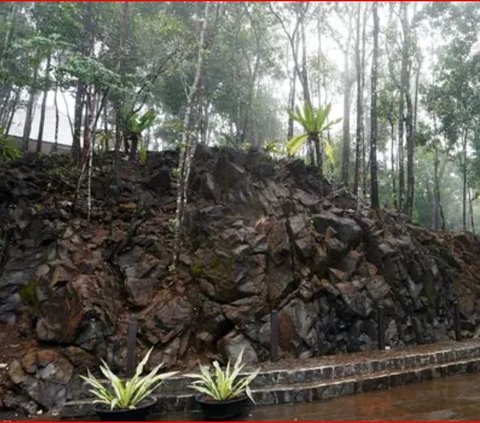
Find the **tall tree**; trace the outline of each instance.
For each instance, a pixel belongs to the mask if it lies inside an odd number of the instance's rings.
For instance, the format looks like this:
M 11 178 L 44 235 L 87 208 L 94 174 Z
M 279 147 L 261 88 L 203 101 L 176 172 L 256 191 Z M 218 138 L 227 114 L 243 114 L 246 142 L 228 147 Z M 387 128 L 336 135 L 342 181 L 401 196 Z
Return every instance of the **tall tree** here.
M 347 27 L 348 31 L 344 50 L 343 87 L 344 91 L 343 98 L 343 134 L 342 157 L 342 161 L 341 180 L 343 185 L 348 187 L 350 178 L 350 148 L 351 150 L 350 124 L 351 89 L 355 80 L 350 73 L 350 62 L 351 48 L 352 30 L 353 26 L 352 21 L 352 8 L 348 7 L 348 22 Z
M 195 125 L 195 110 L 195 106 L 198 102 L 203 78 L 204 64 L 206 56 L 207 32 L 208 28 L 210 3 L 206 2 L 204 8 L 203 18 L 198 49 L 198 53 L 195 71 L 194 79 L 187 94 L 187 103 L 183 122 L 182 137 L 182 149 L 180 153 L 179 174 L 177 182 L 177 204 L 175 224 L 175 241 L 173 257 L 173 263 L 177 264 L 183 241 L 184 229 L 185 208 L 188 200 L 188 187 L 192 163 L 195 153 L 197 142 L 197 138 L 193 133 Z
M 358 196 L 361 185 L 361 179 L 363 172 L 362 160 L 364 147 L 364 114 L 363 110 L 365 78 L 364 74 L 365 64 L 365 24 L 362 18 L 362 10 L 365 17 L 367 13 L 361 2 L 356 4 L 355 43 L 355 64 L 356 86 L 356 126 L 355 149 L 354 183 L 353 188 L 354 195 Z
M 408 12 L 408 3 L 401 3 L 401 23 L 403 35 L 402 62 L 402 72 L 401 79 L 403 86 L 402 92 L 404 96 L 406 107 L 406 115 L 404 119 L 406 132 L 407 162 L 407 184 L 404 211 L 410 218 L 412 217 L 414 196 L 414 150 L 415 146 L 414 133 L 414 112 L 410 85 L 412 65 L 413 46 L 412 39 L 412 22 L 409 17 Z M 415 5 L 413 12 L 415 14 Z
M 371 110 L 370 114 L 371 118 L 370 139 L 370 173 L 371 185 L 370 189 L 371 203 L 371 207 L 375 209 L 379 208 L 378 176 L 377 153 L 377 81 L 378 77 L 379 33 L 379 25 L 378 6 L 377 2 L 372 3 L 373 27 L 373 50 L 371 76 Z
M 30 137 L 32 125 L 34 105 L 35 105 L 37 87 L 37 83 L 39 67 L 39 61 L 37 57 L 35 57 L 33 66 L 34 66 L 29 95 L 29 100 L 28 98 L 26 113 L 24 126 L 22 140 L 23 150 L 28 151 Z
M 43 88 L 43 94 L 40 112 L 39 128 L 38 133 L 37 139 L 36 154 L 40 153 L 42 150 L 42 146 L 44 131 L 46 108 L 47 97 L 50 89 L 50 69 L 52 53 L 48 51 L 47 58 L 47 62 L 46 62 L 44 79 Z

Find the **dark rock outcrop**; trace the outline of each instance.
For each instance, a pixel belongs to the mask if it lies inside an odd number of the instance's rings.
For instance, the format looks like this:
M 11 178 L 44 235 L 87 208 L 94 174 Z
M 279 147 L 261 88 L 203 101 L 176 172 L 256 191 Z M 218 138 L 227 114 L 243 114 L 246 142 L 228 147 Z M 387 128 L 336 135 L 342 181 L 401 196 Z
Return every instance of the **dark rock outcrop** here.
M 334 191 L 328 182 L 319 180 L 316 171 L 298 160 L 277 162 L 261 153 L 199 148 L 193 168 L 186 218 L 187 239 L 177 267 L 171 265 L 173 237 L 172 226 L 175 210 L 175 152 L 151 153 L 145 165 L 127 163 L 121 168 L 120 187 L 114 188 L 111 155 L 95 158 L 92 220 L 87 224 L 81 201 L 73 208 L 76 172 L 63 157 L 26 158 L 0 173 L 0 321 L 17 326 L 27 340 L 36 344 L 9 366 L 16 394 L 42 408 L 58 407 L 79 385 L 75 375 L 94 365 L 97 358 L 104 357 L 116 371 L 124 366 L 128 315 L 136 314 L 139 326 L 138 355 L 154 345 L 153 364 L 162 360 L 170 366 L 188 366 L 198 358 L 235 358 L 243 348 L 250 363 L 268 359 L 271 309 L 279 310 L 281 356 L 305 357 L 376 348 L 378 306 L 385 310 L 387 341 L 392 346 L 437 341 L 453 336 L 453 301 L 459 300 L 464 336 L 474 336 L 480 321 L 480 243 L 474 235 L 432 232 L 406 222 L 405 217 L 385 211 L 372 212 L 347 191 Z

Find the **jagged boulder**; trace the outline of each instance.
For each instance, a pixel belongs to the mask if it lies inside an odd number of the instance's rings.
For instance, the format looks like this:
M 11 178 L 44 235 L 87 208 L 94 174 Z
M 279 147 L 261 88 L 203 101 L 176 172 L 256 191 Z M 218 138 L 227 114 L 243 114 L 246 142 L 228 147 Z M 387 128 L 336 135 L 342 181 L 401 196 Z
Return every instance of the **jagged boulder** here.
M 24 392 L 39 405 L 48 410 L 61 408 L 67 398 L 69 385 L 74 375 L 74 366 L 69 360 L 56 350 L 48 349 L 35 349 L 26 352 L 21 358 L 12 362 L 9 367 L 9 375 L 11 379 L 20 391 Z
M 336 233 L 336 235 L 341 242 L 349 246 L 354 247 L 359 243 L 362 238 L 363 233 L 360 227 L 355 220 L 351 219 L 351 218 L 339 216 L 331 212 L 325 212 L 327 213 L 314 215 L 311 218 L 313 224 L 316 230 L 322 233 L 326 232 L 328 227 L 332 228 Z

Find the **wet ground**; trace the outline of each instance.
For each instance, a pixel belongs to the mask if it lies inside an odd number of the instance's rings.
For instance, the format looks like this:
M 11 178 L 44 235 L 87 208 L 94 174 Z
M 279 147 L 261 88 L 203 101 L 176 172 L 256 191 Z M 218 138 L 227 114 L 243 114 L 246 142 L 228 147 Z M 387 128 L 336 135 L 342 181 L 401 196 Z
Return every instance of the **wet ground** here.
M 263 406 L 254 407 L 250 413 L 241 420 L 248 421 L 366 421 L 380 420 L 385 421 L 480 421 L 480 374 L 471 374 L 433 380 L 413 385 L 409 385 L 388 390 L 335 398 L 319 402 L 287 405 Z M 170 421 L 187 420 L 201 420 L 201 414 L 196 412 L 170 414 L 162 416 L 152 416 L 152 420 Z

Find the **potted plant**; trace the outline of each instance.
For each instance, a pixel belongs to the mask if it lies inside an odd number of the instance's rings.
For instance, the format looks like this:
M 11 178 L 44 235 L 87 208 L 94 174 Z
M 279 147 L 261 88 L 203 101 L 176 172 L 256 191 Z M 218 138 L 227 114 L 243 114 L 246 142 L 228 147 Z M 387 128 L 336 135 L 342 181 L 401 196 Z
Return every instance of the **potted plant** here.
M 189 386 L 200 393 L 195 397 L 196 401 L 200 404 L 205 418 L 209 420 L 225 420 L 240 416 L 245 413 L 251 403 L 255 403 L 249 385 L 258 374 L 260 369 L 247 373 L 240 374 L 245 365 L 242 361 L 243 349 L 232 368 L 230 359 L 225 369 L 222 369 L 217 361 L 213 362 L 214 371 L 210 372 L 209 366 L 204 366 L 200 365 L 200 373 L 185 375 L 196 380 Z
M 95 405 L 95 410 L 101 421 L 140 421 L 145 419 L 157 399 L 151 395 L 160 386 L 164 379 L 171 377 L 178 372 L 171 372 L 160 374 L 158 373 L 163 364 L 162 362 L 147 374 L 141 377 L 144 367 L 148 360 L 153 348 L 151 348 L 139 364 L 136 369 L 134 376 L 127 380 L 123 380 L 113 373 L 103 359 L 100 368 L 102 374 L 106 377 L 106 381 L 99 380 L 92 375 L 89 370 L 87 376 L 81 376 L 84 381 L 91 386 L 89 392 L 93 394 L 96 399 L 93 401 Z

